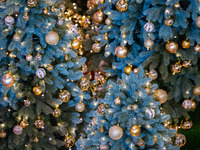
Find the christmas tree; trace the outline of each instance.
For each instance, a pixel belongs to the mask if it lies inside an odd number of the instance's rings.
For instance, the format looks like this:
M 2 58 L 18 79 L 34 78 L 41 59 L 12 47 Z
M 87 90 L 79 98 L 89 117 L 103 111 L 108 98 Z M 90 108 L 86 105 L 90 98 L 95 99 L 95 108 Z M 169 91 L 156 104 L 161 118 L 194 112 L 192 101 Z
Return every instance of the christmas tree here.
M 106 83 L 108 90 L 104 99 L 94 100 L 93 104 L 96 109 L 89 112 L 89 116 L 94 119 L 92 119 L 88 126 L 85 127 L 86 135 L 83 139 L 79 139 L 75 145 L 80 149 L 97 149 L 106 150 L 139 149 L 137 148 L 146 149 L 172 149 L 174 150 L 179 148 L 174 146 L 170 138 L 174 136 L 175 130 L 167 129 L 163 124 L 163 122 L 168 120 L 170 116 L 165 115 L 160 112 L 160 102 L 155 101 L 152 96 L 153 91 L 155 91 L 157 87 L 156 85 L 151 85 L 151 91 L 152 91 L 150 95 L 147 94 L 145 88 L 149 83 L 150 79 L 145 76 L 142 68 L 139 68 L 138 74 L 130 73 L 130 75 L 122 74 L 122 80 L 119 77 L 117 81 L 110 80 Z M 176 139 L 177 146 L 180 146 L 178 142 Z M 183 134 L 179 134 L 176 136 L 180 136 Z
M 80 112 L 84 111 L 85 107 L 85 100 L 90 99 L 90 95 L 85 92 L 89 87 L 88 79 L 83 76 L 82 66 L 84 68 L 86 58 L 78 55 L 81 44 L 81 35 L 77 27 L 72 23 L 77 21 L 74 16 L 78 12 L 77 5 L 71 1 L 56 0 L 0 0 L 1 9 L 0 14 L 0 26 L 0 46 L 1 52 L 0 59 L 1 81 L 0 88 L 1 92 L 0 111 L 0 138 L 0 149 L 10 149 L 15 150 L 30 149 L 65 149 L 64 146 L 70 148 L 74 146 L 76 136 L 77 124 L 81 123 Z

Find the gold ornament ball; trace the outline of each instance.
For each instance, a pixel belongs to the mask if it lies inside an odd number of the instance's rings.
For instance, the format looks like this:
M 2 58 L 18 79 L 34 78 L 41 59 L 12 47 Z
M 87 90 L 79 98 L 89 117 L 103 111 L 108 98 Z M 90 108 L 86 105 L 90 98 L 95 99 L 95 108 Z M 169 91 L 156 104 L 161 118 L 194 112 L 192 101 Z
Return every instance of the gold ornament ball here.
M 59 41 L 59 34 L 57 32 L 51 31 L 47 33 L 45 37 L 46 42 L 50 45 L 57 45 L 57 44 Z
M 192 100 L 192 104 L 191 105 L 190 110 L 195 110 L 197 106 L 196 102 Z
M 33 93 L 38 96 L 42 94 L 42 90 L 41 87 L 37 86 L 36 85 L 33 89 Z
M 186 143 L 186 137 L 182 134 L 178 133 L 176 136 L 176 138 L 175 142 L 176 146 L 181 147 L 185 145 Z
M 91 82 L 90 84 L 90 80 L 85 77 L 81 78 L 80 86 L 82 91 L 86 91 L 90 88 Z
M 124 58 L 128 55 L 128 51 L 127 47 L 123 46 L 125 47 L 119 46 L 115 49 L 115 52 L 116 56 L 120 58 Z
M 178 44 L 175 42 L 171 41 L 167 43 L 165 47 L 166 47 L 166 50 L 170 53 L 176 53 L 178 49 Z
M 59 94 L 59 99 L 64 103 L 68 102 L 69 101 L 71 97 L 70 93 L 66 90 L 65 90 L 60 93 Z
M 3 76 L 1 80 L 1 82 L 5 87 L 9 87 L 13 86 L 15 81 L 14 80 L 13 74 L 12 76 L 10 73 L 8 73 L 4 75 Z
M 200 94 L 200 86 L 195 86 L 193 89 L 193 94 L 197 96 L 199 96 Z
M 79 49 L 81 44 L 81 41 L 77 39 L 73 39 L 71 43 L 72 48 L 75 49 Z
M 130 130 L 131 135 L 136 136 L 137 136 L 141 133 L 141 129 L 140 126 L 136 125 L 133 125 Z
M 99 0 L 91 0 L 91 4 L 95 7 L 97 7 L 99 3 Z
M 124 68 L 124 72 L 127 74 L 130 74 L 131 70 L 132 72 L 132 67 L 131 66 L 127 66 Z
M 145 146 L 145 143 L 141 138 L 138 142 L 138 146 L 143 147 Z
M 114 101 L 114 102 L 116 105 L 120 105 L 121 104 L 121 100 L 118 96 Z
M 175 3 L 174 6 L 176 8 L 180 8 L 180 3 Z
M 98 53 L 101 51 L 101 47 L 100 43 L 94 43 L 92 46 L 92 48 L 93 52 Z
M 173 19 L 172 18 L 169 18 L 165 19 L 165 25 L 170 26 L 174 25 L 173 24 Z
M 39 141 L 38 137 L 35 137 L 34 139 L 34 143 L 38 143 Z
M 0 133 L 0 138 L 5 138 L 7 135 L 5 131 L 3 129 Z
M 99 0 L 99 1 L 102 5 L 104 2 L 104 0 Z
M 27 122 L 25 122 L 24 120 L 20 122 L 20 126 L 23 128 L 27 127 L 28 126 Z
M 49 64 L 47 67 L 48 72 L 49 71 L 52 71 L 53 69 L 53 65 Z
M 29 17 L 27 11 L 23 17 L 24 20 L 27 21 L 29 20 Z
M 196 52 L 200 52 L 200 46 L 197 44 L 194 48 L 194 49 Z
M 182 45 L 183 48 L 186 49 L 190 47 L 190 42 L 187 40 L 183 40 Z
M 103 22 L 104 18 L 104 15 L 102 11 L 100 10 L 96 12 L 93 16 L 93 18 L 94 22 L 99 23 L 99 24 Z
M 121 12 L 123 12 L 127 10 L 128 8 L 128 4 L 126 0 L 119 0 L 116 5 L 118 11 L 119 10 Z
M 156 80 L 158 76 L 158 74 L 156 70 L 152 70 L 148 73 L 148 77 L 152 79 L 152 80 Z
M 48 13 L 48 9 L 46 8 L 43 9 L 43 14 L 47 14 Z
M 171 66 L 173 67 L 171 69 L 174 75 L 175 74 L 180 73 L 182 69 L 182 65 L 178 63 Z
M 139 72 L 139 68 L 134 68 L 133 71 L 134 74 L 137 74 Z
M 3 98 L 3 99 L 5 102 L 8 101 L 8 97 L 5 95 Z
M 167 92 L 161 89 L 157 89 L 159 90 L 156 90 L 154 94 L 154 98 L 155 100 L 160 102 L 162 104 L 166 102 L 168 98 L 168 96 Z
M 154 41 L 149 38 L 149 39 L 144 42 L 144 45 L 147 49 L 148 50 L 154 45 Z
M 195 22 L 197 27 L 200 28 L 200 16 L 198 16 Z
M 44 121 L 39 119 L 34 122 L 35 127 L 40 129 L 44 127 Z
M 58 118 L 61 114 L 61 110 L 59 108 L 55 108 L 52 114 L 54 117 Z

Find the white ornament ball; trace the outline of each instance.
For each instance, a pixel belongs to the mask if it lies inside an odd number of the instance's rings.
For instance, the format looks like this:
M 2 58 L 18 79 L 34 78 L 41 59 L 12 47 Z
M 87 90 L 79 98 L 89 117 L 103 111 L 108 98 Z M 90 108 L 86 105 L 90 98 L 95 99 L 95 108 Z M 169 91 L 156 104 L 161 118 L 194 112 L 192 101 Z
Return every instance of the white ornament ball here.
M 38 70 L 37 68 L 36 75 L 39 79 L 40 77 L 40 79 L 45 77 L 46 76 L 46 72 L 43 68 L 39 68 Z
M 111 139 L 115 140 L 119 140 L 123 135 L 123 129 L 119 126 L 117 125 L 112 126 L 109 130 L 109 135 Z
M 100 146 L 100 150 L 109 150 L 110 148 L 111 147 L 107 144 L 101 144 Z
M 23 131 L 23 128 L 19 125 L 15 125 L 17 126 L 14 126 L 13 130 L 14 134 L 19 135 L 21 135 Z
M 151 119 L 155 117 L 155 110 L 153 109 L 149 109 L 149 107 L 146 111 L 147 114 L 150 119 Z
M 84 103 L 80 101 L 81 102 L 78 102 L 75 106 L 76 111 L 81 112 L 83 112 L 85 109 L 85 104 Z
M 192 101 L 187 99 L 185 100 L 184 101 L 182 104 L 183 107 L 188 110 L 190 109 L 192 105 Z
M 57 32 L 51 31 L 47 33 L 45 37 L 46 42 L 50 45 L 57 45 L 57 44 L 59 40 L 59 36 Z
M 7 16 L 5 19 L 5 24 L 10 27 L 11 26 L 15 23 L 15 21 L 14 17 L 10 16 Z
M 150 22 L 147 22 L 144 26 L 145 31 L 150 32 L 152 32 L 154 29 L 154 24 Z

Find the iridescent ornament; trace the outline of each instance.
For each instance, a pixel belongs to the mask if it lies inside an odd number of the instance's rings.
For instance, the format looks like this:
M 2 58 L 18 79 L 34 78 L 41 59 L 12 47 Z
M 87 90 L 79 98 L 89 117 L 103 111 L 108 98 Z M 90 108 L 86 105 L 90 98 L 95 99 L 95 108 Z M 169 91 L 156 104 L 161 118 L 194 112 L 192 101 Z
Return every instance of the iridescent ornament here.
M 70 148 L 74 146 L 75 146 L 75 138 L 70 135 L 66 135 L 64 141 L 65 147 Z
M 6 87 L 10 87 L 14 85 L 15 82 L 14 79 L 13 75 L 9 73 L 5 74 L 4 74 L 1 79 L 1 83 Z
M 57 45 L 57 44 L 59 41 L 59 34 L 57 32 L 51 31 L 47 33 L 45 37 L 46 42 L 50 45 Z
M 15 22 L 15 21 L 14 17 L 10 16 L 7 16 L 5 19 L 5 23 L 8 27 L 12 26 Z
M 103 104 L 100 104 L 97 109 L 98 113 L 102 115 L 105 115 L 106 106 L 103 102 Z
M 40 128 L 38 129 L 44 128 L 44 121 L 38 118 L 38 120 L 36 120 L 34 124 L 36 128 Z
M 128 55 L 128 51 L 127 47 L 118 46 L 115 50 L 115 52 L 116 56 L 120 58 L 124 58 Z
M 58 118 L 61 114 L 61 110 L 59 108 L 55 108 L 52 114 L 54 117 Z
M 111 127 L 110 127 L 109 131 L 109 135 L 111 139 L 115 140 L 119 140 L 123 135 L 123 130 L 119 125 L 115 125 Z
M 71 97 L 70 93 L 66 90 L 63 91 L 62 90 L 59 94 L 59 97 L 62 102 L 65 103 L 69 101 Z
M 153 23 L 149 22 L 147 22 L 144 26 L 145 31 L 148 32 L 152 32 L 154 29 L 155 28 Z
M 35 7 L 37 4 L 37 0 L 28 0 L 27 3 L 28 7 Z
M 166 102 L 168 98 L 168 96 L 167 92 L 161 89 L 157 89 L 159 90 L 156 90 L 154 94 L 154 98 L 155 100 L 160 102 L 162 104 Z
M 187 110 L 189 110 L 190 109 L 192 105 L 192 101 L 188 99 L 187 99 L 183 101 L 182 106 Z
M 75 108 L 78 113 L 79 112 L 83 112 L 85 109 L 85 104 L 81 101 L 79 102 L 75 105 Z
M 90 80 L 85 77 L 82 77 L 80 83 L 80 87 L 82 91 L 86 91 L 90 88 L 91 82 L 90 84 Z
M 182 134 L 178 133 L 176 136 L 176 138 L 175 142 L 176 146 L 181 147 L 185 145 L 186 143 L 186 137 Z
M 123 12 L 127 10 L 128 10 L 128 2 L 125 0 L 119 0 L 116 5 L 117 10 L 121 11 L 119 12 Z
M 98 53 L 101 51 L 101 47 L 100 43 L 96 42 L 98 43 L 94 43 L 92 46 L 92 48 L 93 52 Z
M 21 135 L 23 131 L 23 128 L 19 125 L 15 125 L 13 129 L 13 133 L 17 135 Z
M 31 54 L 28 54 L 26 57 L 27 62 L 28 61 L 32 61 L 33 57 Z
M 115 98 L 114 102 L 116 105 L 120 105 L 121 104 L 121 100 L 118 96 L 117 98 Z
M 176 42 L 170 41 L 169 43 L 168 41 L 165 47 L 166 49 L 169 53 L 176 53 L 178 50 L 178 44 Z
M 130 130 L 131 135 L 136 136 L 137 136 L 141 133 L 141 129 L 140 126 L 136 125 L 133 125 Z

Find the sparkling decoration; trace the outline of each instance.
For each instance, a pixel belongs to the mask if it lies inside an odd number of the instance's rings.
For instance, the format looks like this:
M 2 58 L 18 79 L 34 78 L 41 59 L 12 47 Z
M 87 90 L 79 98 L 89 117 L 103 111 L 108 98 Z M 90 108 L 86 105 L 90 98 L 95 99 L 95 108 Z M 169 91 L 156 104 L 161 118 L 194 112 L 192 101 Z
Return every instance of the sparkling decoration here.
M 196 52 L 200 52 L 200 45 L 197 44 L 194 48 L 194 49 Z
M 141 129 L 140 126 L 136 125 L 133 125 L 130 130 L 131 135 L 136 136 L 137 136 L 141 133 Z
M 97 124 L 97 117 L 93 117 L 93 119 L 91 121 L 92 126 L 96 126 Z
M 102 11 L 100 10 L 96 12 L 93 16 L 93 18 L 94 22 L 99 23 L 99 24 L 103 22 L 104 18 L 104 15 Z
M 54 70 L 53 69 L 53 65 L 49 64 L 47 66 L 47 70 L 50 71 Z
M 169 18 L 165 19 L 165 25 L 170 26 L 174 25 L 173 24 L 173 19 L 172 18 Z
M 153 23 L 149 22 L 147 22 L 144 26 L 145 31 L 148 32 L 152 32 L 154 29 L 155 28 Z
M 75 49 L 79 49 L 81 44 L 81 41 L 77 39 L 73 39 L 71 43 L 72 48 Z
M 71 97 L 70 93 L 66 90 L 62 91 L 59 93 L 59 99 L 64 103 L 68 102 L 69 101 Z
M 100 146 L 100 150 L 109 150 L 110 148 L 111 147 L 107 144 L 101 144 Z
M 145 146 L 145 142 L 140 138 L 140 140 L 138 142 L 138 146 L 143 147 Z
M 154 118 L 155 116 L 155 110 L 153 109 L 147 108 L 146 111 L 147 114 L 150 119 Z
M 99 0 L 91 0 L 91 4 L 95 7 L 97 7 L 99 3 Z
M 99 114 L 104 115 L 105 115 L 105 112 L 106 106 L 103 102 L 103 104 L 100 104 L 97 109 Z
M 38 143 L 39 141 L 38 137 L 35 137 L 34 139 L 34 143 Z
M 15 22 L 15 21 L 14 17 L 10 16 L 7 16 L 5 19 L 5 23 L 8 27 L 12 26 Z
M 42 119 L 41 121 L 39 117 L 38 120 L 36 120 L 34 124 L 36 128 L 40 128 L 38 129 L 44 128 L 44 121 Z
M 52 114 L 54 117 L 58 118 L 61 114 L 61 110 L 59 108 L 55 108 Z
M 75 138 L 70 135 L 66 135 L 64 140 L 65 146 L 65 147 L 70 148 L 74 146 L 75 146 Z
M 35 58 L 36 60 L 40 61 L 42 58 L 42 56 L 38 53 Z
M 127 10 L 128 8 L 128 4 L 126 0 L 119 0 L 116 5 L 118 11 L 119 10 L 121 12 L 123 12 Z
M 199 96 L 200 94 L 200 86 L 195 86 L 193 89 L 193 94 L 197 96 Z
M 144 42 L 144 45 L 147 49 L 148 50 L 154 45 L 154 41 L 152 39 L 148 38 L 149 39 Z
M 1 79 L 1 83 L 6 87 L 10 87 L 13 86 L 15 81 L 14 82 L 14 78 L 12 74 L 8 73 L 4 75 L 3 75 Z
M 116 56 L 120 58 L 124 58 L 128 55 L 128 51 L 127 47 L 118 46 L 115 50 L 115 52 Z
M 198 16 L 195 22 L 197 27 L 200 28 L 200 16 Z
M 0 138 L 5 138 L 7 135 L 5 131 L 3 129 L 0 133 Z
M 178 50 L 178 44 L 176 42 L 170 41 L 168 42 L 167 43 L 165 47 L 166 49 L 169 53 L 176 53 Z
M 148 77 L 152 79 L 152 80 L 156 80 L 158 76 L 158 74 L 156 70 L 152 70 L 148 73 Z
M 111 139 L 115 140 L 119 140 L 123 135 L 123 130 L 119 125 L 116 125 L 112 126 L 109 130 L 109 135 Z
M 66 61 L 69 60 L 69 57 L 66 53 L 64 57 Z
M 130 74 L 131 70 L 132 72 L 132 67 L 131 66 L 127 66 L 124 68 L 124 72 L 127 74 Z
M 82 91 L 87 91 L 89 89 L 91 84 L 90 85 L 90 80 L 85 77 L 82 77 L 80 83 L 80 87 Z
M 47 33 L 45 37 L 46 42 L 50 45 L 57 45 L 57 44 L 59 41 L 59 34 L 57 32 L 51 31 Z
M 114 101 L 114 102 L 116 105 L 120 105 L 121 104 L 121 100 L 118 96 Z
M 177 74 L 181 72 L 182 68 L 182 64 L 181 66 L 180 62 L 177 63 L 172 65 L 171 69 L 173 73 L 173 74 Z
M 23 120 L 23 121 L 20 122 L 20 126 L 23 128 L 27 127 L 28 126 L 27 122 Z
M 154 94 L 154 98 L 155 100 L 160 102 L 162 104 L 166 102 L 168 98 L 168 96 L 167 92 L 161 89 L 157 89 L 159 90 L 156 90 Z
M 3 99 L 5 102 L 8 101 L 8 98 L 5 94 L 3 98 Z
M 187 99 L 183 101 L 182 105 L 185 109 L 189 110 L 190 109 L 192 105 L 192 101 L 188 99 Z
M 41 79 L 45 77 L 46 76 L 46 72 L 45 69 L 41 68 L 38 68 L 36 72 L 36 76 Z
M 182 65 L 184 68 L 188 68 L 192 65 L 190 59 L 189 61 L 185 60 L 182 64 Z
M 197 106 L 196 102 L 192 100 L 192 107 L 191 105 L 190 110 L 195 110 Z
M 27 62 L 28 61 L 32 61 L 33 57 L 31 54 L 28 54 L 26 57 Z
M 181 147 L 185 145 L 186 143 L 186 137 L 182 134 L 178 133 L 176 136 L 176 138 L 175 142 L 176 146 Z
M 82 72 L 85 73 L 86 73 L 88 68 L 87 69 L 87 65 L 82 65 Z
M 190 47 L 190 42 L 186 39 L 187 40 L 183 40 L 182 42 L 182 46 L 185 50 L 186 49 Z
M 56 10 L 54 6 L 51 7 L 51 11 L 53 14 Z
M 37 4 L 37 0 L 28 0 L 27 3 L 28 7 L 35 7 Z
M 23 128 L 19 125 L 15 125 L 13 129 L 13 133 L 17 135 L 21 135 L 23 131 Z
M 183 119 L 181 122 L 181 125 L 180 125 L 183 130 L 187 130 L 191 129 L 193 125 L 192 121 L 187 120 L 183 122 Z
M 25 99 L 27 100 L 24 100 L 24 105 L 27 106 L 27 107 L 31 105 L 31 103 L 29 99 Z
M 92 48 L 93 52 L 98 53 L 100 52 L 101 48 L 101 47 L 100 43 L 96 42 L 98 43 L 94 43 L 92 46 Z
M 79 112 L 83 112 L 85 109 L 85 104 L 81 101 L 79 102 L 75 105 L 75 108 L 78 113 Z
M 105 20 L 105 24 L 107 25 L 111 25 L 112 21 L 109 17 Z
M 47 14 L 48 13 L 48 9 L 46 8 L 43 9 L 43 14 Z
M 16 42 L 20 40 L 21 38 L 21 37 L 18 33 L 14 33 L 16 34 L 13 36 L 14 41 L 16 41 Z
M 33 89 L 33 93 L 38 96 L 42 94 L 42 90 L 40 86 L 35 86 Z

